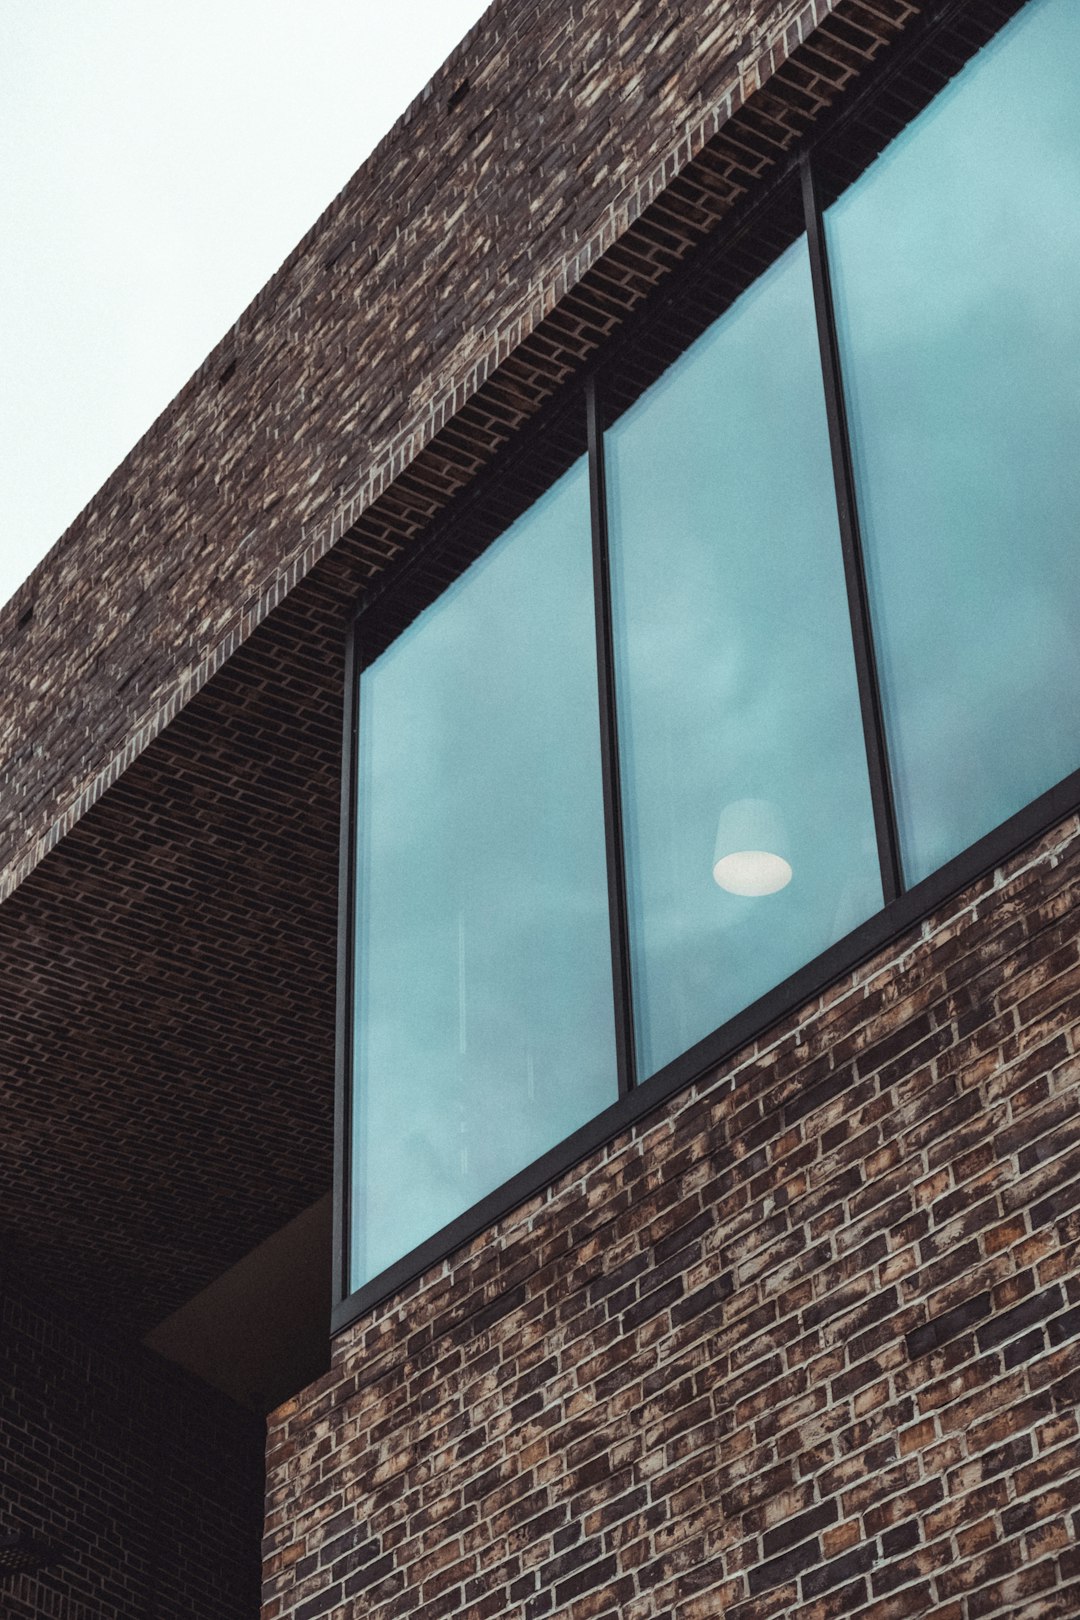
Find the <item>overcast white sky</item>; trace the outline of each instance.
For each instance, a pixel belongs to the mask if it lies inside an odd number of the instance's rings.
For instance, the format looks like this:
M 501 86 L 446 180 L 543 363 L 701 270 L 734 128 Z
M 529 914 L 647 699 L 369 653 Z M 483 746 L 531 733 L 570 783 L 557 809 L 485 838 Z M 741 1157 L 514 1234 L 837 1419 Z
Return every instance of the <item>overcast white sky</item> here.
M 0 0 L 0 602 L 6 600 L 152 422 L 482 12 L 482 0 Z

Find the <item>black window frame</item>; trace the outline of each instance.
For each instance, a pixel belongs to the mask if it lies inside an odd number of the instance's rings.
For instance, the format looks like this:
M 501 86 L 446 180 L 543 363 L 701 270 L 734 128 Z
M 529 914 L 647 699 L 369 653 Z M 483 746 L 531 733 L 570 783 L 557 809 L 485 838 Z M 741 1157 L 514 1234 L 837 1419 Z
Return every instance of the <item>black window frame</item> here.
M 334 1267 L 331 1333 L 339 1332 L 694 1083 L 702 1079 L 1080 807 L 1080 768 L 921 881 L 905 887 L 895 815 L 822 216 L 822 195 L 838 196 L 1027 0 L 948 0 L 927 10 L 889 55 L 689 260 L 665 282 L 433 525 L 423 543 L 358 607 L 347 636 L 339 885 Z M 356 768 L 362 670 L 579 455 L 583 437 L 588 453 L 603 780 L 619 1094 L 616 1102 L 357 1290 L 351 1291 L 348 1253 L 354 993 Z M 810 262 L 840 536 L 884 902 L 881 910 L 646 1080 L 636 1082 L 624 838 L 622 831 L 603 432 L 793 240 L 805 232 Z

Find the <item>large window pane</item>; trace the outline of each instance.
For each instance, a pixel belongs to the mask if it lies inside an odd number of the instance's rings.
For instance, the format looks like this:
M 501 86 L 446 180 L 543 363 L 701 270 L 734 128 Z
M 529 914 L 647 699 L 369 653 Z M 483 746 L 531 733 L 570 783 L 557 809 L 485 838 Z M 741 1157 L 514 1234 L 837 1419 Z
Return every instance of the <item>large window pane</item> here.
M 608 440 L 614 611 L 639 1073 L 653 1073 L 878 909 L 882 900 L 848 620 L 806 245 L 800 239 L 610 431 Z
M 357 1288 L 611 1103 L 617 1095 L 601 788 L 587 475 L 579 463 L 363 674 L 361 683 L 351 1284 Z
M 1074 0 L 1035 0 L 829 211 L 827 224 L 869 575 L 907 878 L 920 879 L 1080 765 L 1080 178 L 1080 10 Z

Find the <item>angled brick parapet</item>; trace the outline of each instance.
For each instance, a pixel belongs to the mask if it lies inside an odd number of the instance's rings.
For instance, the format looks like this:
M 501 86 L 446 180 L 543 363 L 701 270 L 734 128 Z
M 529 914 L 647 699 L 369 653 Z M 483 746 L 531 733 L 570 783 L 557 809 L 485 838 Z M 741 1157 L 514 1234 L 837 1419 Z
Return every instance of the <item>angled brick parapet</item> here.
M 348 599 L 391 560 L 644 295 L 788 148 L 801 130 L 920 8 L 915 0 L 713 0 L 685 9 L 498 0 L 0 616 L 0 666 L 8 699 L 0 729 L 0 772 L 5 810 L 0 897 L 12 891 L 282 602 L 311 579 L 302 605 L 325 624 L 327 592 Z

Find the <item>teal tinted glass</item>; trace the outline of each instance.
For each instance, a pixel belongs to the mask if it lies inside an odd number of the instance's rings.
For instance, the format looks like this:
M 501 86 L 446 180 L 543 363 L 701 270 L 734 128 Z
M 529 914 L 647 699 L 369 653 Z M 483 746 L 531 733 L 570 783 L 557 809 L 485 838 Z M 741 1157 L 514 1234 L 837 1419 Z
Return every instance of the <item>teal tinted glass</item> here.
M 906 877 L 919 880 L 1080 765 L 1080 90 L 1080 7 L 1075 0 L 1034 0 L 827 213 L 827 229 L 868 572 Z
M 617 1093 L 601 780 L 587 472 L 580 462 L 363 674 L 360 691 L 354 1104 L 351 1269 L 354 1289 L 416 1246 L 615 1100 Z
M 882 898 L 844 584 L 807 249 L 802 238 L 615 424 L 607 437 L 614 617 L 638 1067 L 641 1077 L 653 1073 L 880 908 Z

